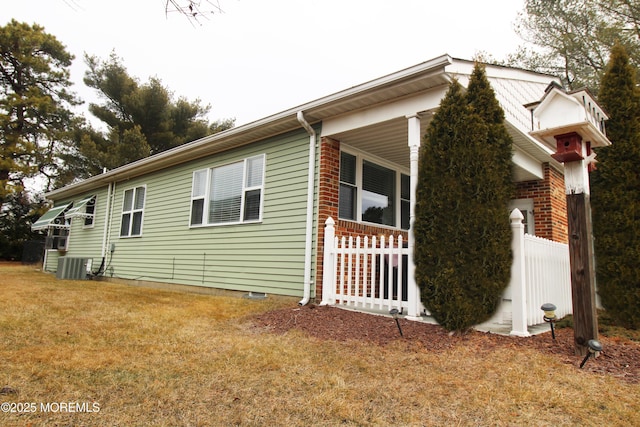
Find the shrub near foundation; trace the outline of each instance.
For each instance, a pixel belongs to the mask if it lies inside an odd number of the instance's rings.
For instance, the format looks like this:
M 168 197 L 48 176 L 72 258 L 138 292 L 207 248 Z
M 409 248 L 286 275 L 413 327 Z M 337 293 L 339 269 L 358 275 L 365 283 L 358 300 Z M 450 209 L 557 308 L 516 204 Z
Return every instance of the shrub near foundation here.
M 416 246 L 415 250 L 416 278 L 421 290 L 422 302 L 441 326 L 452 331 L 464 331 L 489 319 L 495 312 L 509 280 L 511 261 L 510 243 L 511 239 L 507 206 L 513 192 L 511 181 L 511 140 L 503 124 L 504 114 L 497 102 L 481 65 L 476 64 L 466 95 L 458 81 L 453 81 L 429 127 L 420 156 L 415 225 Z

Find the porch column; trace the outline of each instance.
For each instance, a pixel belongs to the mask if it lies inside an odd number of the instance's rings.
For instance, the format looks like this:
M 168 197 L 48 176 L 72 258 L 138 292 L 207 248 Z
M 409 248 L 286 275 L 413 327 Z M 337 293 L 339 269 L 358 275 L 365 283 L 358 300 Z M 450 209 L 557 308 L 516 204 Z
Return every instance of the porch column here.
M 416 194 L 418 174 L 419 149 L 421 144 L 420 125 L 420 118 L 418 113 L 410 116 L 406 116 L 408 120 L 408 145 L 410 149 L 410 227 L 408 231 L 408 306 L 407 319 L 416 320 L 420 319 L 420 308 L 421 304 L 420 297 L 420 293 L 415 278 L 415 270 L 414 255 L 415 241 L 414 230 L 415 214 Z

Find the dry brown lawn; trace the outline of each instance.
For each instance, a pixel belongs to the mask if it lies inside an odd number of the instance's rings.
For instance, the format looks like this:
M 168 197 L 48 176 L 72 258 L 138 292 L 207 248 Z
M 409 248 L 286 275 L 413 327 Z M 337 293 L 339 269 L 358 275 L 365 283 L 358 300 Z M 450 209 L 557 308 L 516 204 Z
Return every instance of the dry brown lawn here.
M 277 334 L 255 324 L 255 315 L 296 305 L 297 300 L 271 297 L 263 301 L 175 292 L 94 281 L 63 281 L 29 267 L 0 263 L 0 426 L 323 426 L 346 425 L 371 426 L 438 426 L 463 425 L 519 426 L 523 425 L 606 426 L 640 425 L 640 385 L 582 370 L 535 350 L 519 347 L 497 347 L 486 353 L 460 344 L 434 352 L 424 346 L 380 345 L 370 342 L 321 340 L 297 330 Z

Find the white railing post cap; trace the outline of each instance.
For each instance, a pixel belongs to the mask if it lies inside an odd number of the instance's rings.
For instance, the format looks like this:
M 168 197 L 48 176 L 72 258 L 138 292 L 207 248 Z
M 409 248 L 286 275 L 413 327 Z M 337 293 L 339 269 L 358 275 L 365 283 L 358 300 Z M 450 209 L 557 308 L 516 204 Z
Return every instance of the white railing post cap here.
M 517 208 L 514 208 L 510 215 L 510 220 L 513 222 L 521 221 L 524 220 L 524 216 L 521 211 Z

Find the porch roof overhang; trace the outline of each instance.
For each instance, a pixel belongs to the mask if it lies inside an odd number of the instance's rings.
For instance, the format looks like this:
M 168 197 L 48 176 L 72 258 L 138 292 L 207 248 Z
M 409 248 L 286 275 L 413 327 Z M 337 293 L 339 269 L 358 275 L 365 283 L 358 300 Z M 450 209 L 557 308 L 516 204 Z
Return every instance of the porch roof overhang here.
M 425 134 L 431 120 L 447 90 L 452 78 L 456 78 L 465 87 L 473 68 L 473 61 L 454 60 L 445 70 L 438 83 L 420 92 L 394 99 L 382 104 L 370 105 L 360 110 L 325 119 L 323 123 L 321 135 L 335 139 L 346 145 L 406 168 L 409 168 L 408 124 L 406 118 L 417 114 L 420 118 L 420 135 Z M 549 156 L 554 152 L 529 135 L 530 125 L 530 112 L 524 105 L 525 101 L 538 98 L 554 77 L 537 73 L 498 66 L 487 66 L 488 78 L 505 113 L 505 125 L 513 141 L 513 178 L 515 182 L 543 179 L 543 163 L 551 163 L 553 167 L 562 170 L 563 166 Z

